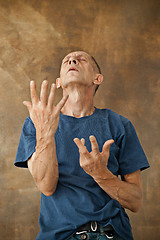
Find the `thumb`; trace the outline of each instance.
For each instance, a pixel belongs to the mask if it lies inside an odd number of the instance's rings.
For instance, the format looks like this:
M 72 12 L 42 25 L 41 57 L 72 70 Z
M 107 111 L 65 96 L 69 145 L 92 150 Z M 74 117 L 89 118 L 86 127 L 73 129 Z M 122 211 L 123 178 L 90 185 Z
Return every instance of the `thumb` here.
M 115 142 L 113 141 L 115 140 L 111 139 L 109 140 L 108 140 L 104 143 L 102 151 L 103 154 L 104 152 L 104 154 L 109 152 L 110 148 L 110 146 Z
M 29 112 L 32 106 L 32 103 L 28 101 L 23 101 L 23 103 L 28 109 Z

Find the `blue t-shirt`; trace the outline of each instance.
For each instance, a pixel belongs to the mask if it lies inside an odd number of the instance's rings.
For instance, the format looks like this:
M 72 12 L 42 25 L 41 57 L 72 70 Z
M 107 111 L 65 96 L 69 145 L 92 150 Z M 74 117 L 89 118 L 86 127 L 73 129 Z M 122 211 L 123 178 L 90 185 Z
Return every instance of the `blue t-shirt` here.
M 103 145 L 108 139 L 114 139 L 114 143 L 111 145 L 108 163 L 108 168 L 115 176 L 128 174 L 136 171 L 139 169 L 143 170 L 149 167 L 149 164 L 144 153 L 133 126 L 129 120 L 119 115 L 108 109 L 101 109 L 95 108 L 95 112 L 89 116 L 78 118 L 60 114 L 59 124 L 55 135 L 56 145 L 56 150 L 59 168 L 59 178 L 56 191 L 50 196 L 46 196 L 41 192 L 41 203 L 39 223 L 40 225 L 40 232 L 35 240 L 66 240 L 75 232 L 77 228 L 86 223 L 93 220 L 98 222 L 101 226 L 105 226 L 110 223 L 117 233 L 125 240 L 132 240 L 133 238 L 129 219 L 125 211 L 117 201 L 109 197 L 109 195 L 101 189 L 91 176 L 86 173 L 79 165 L 79 152 L 77 147 L 73 140 L 76 137 L 81 138 L 85 138 L 85 143 L 88 151 L 91 151 L 91 145 L 89 139 L 89 135 L 95 135 L 101 153 Z M 15 166 L 22 167 L 27 167 L 27 159 L 34 153 L 36 144 L 36 131 L 33 123 L 28 116 L 24 123 L 15 161 Z

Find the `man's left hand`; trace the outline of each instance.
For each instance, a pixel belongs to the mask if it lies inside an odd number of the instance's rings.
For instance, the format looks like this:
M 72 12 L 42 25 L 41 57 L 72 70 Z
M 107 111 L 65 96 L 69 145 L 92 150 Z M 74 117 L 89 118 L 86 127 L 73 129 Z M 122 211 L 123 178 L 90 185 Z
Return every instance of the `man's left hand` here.
M 89 138 L 91 143 L 92 151 L 90 152 L 89 153 L 85 145 L 85 139 L 82 138 L 81 140 L 77 138 L 74 139 L 75 144 L 76 144 L 79 149 L 80 159 L 80 165 L 84 170 L 87 174 L 91 175 L 93 178 L 97 178 L 100 177 L 103 172 L 106 171 L 107 166 L 108 162 L 110 146 L 115 141 L 112 139 L 108 140 L 104 143 L 103 147 L 102 152 L 99 152 L 99 147 L 96 139 L 95 136 L 91 135 Z

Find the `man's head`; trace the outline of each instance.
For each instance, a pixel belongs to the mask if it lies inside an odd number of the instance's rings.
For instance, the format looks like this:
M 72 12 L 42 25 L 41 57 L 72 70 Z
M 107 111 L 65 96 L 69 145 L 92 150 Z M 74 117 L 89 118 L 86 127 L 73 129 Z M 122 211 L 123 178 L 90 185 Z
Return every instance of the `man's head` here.
M 87 53 L 82 51 L 75 51 L 77 52 L 72 52 L 67 55 L 62 61 L 60 72 L 60 78 L 57 78 L 56 84 L 57 83 L 57 88 L 61 87 L 63 88 L 68 86 L 70 84 L 79 84 L 93 87 L 93 93 L 95 94 L 100 84 L 102 83 L 103 79 L 100 68 L 95 59 Z

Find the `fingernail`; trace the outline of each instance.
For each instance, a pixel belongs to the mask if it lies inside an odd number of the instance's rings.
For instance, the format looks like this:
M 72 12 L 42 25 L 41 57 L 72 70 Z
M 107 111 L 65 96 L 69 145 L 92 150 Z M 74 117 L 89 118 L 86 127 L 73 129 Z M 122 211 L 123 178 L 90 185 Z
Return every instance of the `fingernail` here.
M 33 79 L 31 82 L 30 80 L 30 84 L 33 85 L 34 83 Z
M 89 138 L 94 138 L 94 135 L 90 135 Z
M 49 83 L 47 82 L 49 81 L 45 80 L 44 79 L 43 84 L 47 85 Z

